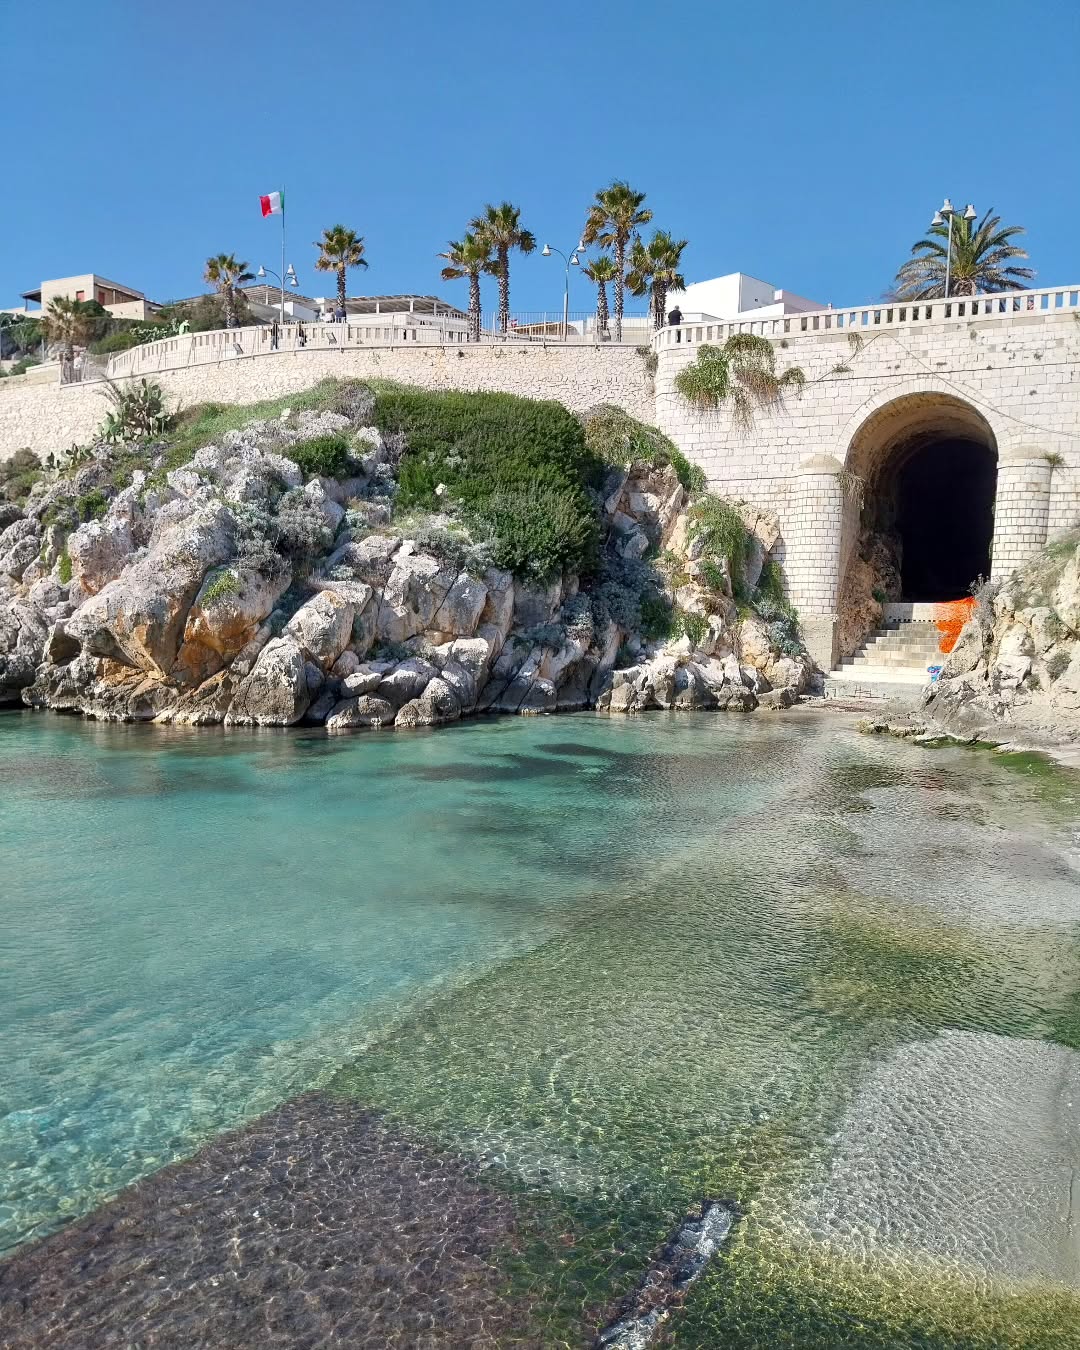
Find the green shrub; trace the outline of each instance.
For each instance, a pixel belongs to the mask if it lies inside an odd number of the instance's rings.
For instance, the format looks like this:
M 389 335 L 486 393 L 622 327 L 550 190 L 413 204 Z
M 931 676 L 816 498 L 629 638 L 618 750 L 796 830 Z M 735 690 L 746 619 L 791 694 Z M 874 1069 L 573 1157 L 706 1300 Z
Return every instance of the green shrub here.
M 1059 649 L 1054 651 L 1046 661 L 1047 673 L 1051 681 L 1057 680 L 1070 665 L 1070 654 L 1064 650 Z
M 676 609 L 673 616 L 669 637 L 674 640 L 684 635 L 688 638 L 693 647 L 697 647 L 704 638 L 708 630 L 708 620 L 706 616 Z
M 241 588 L 240 581 L 235 572 L 230 568 L 224 568 L 219 570 L 210 583 L 205 587 L 201 599 L 201 604 L 206 605 L 230 595 L 238 594 Z
M 490 538 L 496 563 L 522 576 L 544 579 L 563 569 L 586 572 L 595 567 L 599 535 L 597 511 L 588 491 L 602 482 L 603 463 L 587 448 L 581 422 L 559 403 L 523 399 L 509 394 L 441 393 L 380 385 L 376 390 L 374 420 L 386 438 L 403 437 L 406 447 L 399 464 L 397 507 L 434 509 L 440 504 L 435 488 L 444 483 L 472 530 Z
M 107 355 L 126 351 L 140 344 L 140 340 L 137 334 L 130 329 L 109 334 L 105 337 L 89 345 L 91 353 L 101 355 Z
M 748 534 L 741 514 L 733 504 L 722 498 L 712 495 L 701 497 L 691 510 L 689 518 L 689 537 L 693 540 L 702 539 L 701 556 L 726 559 L 733 586 L 737 588 L 741 583 L 748 549 Z
M 709 590 L 715 593 L 727 593 L 727 576 L 722 567 L 711 559 L 705 559 L 701 565 L 700 577 Z
M 78 520 L 82 523 L 100 519 L 105 515 L 108 509 L 108 499 L 100 488 L 94 488 L 78 498 L 75 503 L 75 510 Z
M 777 605 L 785 609 L 789 608 L 782 574 L 779 563 L 773 559 L 766 559 L 763 564 L 756 590 L 757 597 L 766 597 Z
M 286 449 L 287 457 L 294 461 L 307 476 L 321 476 L 329 478 L 344 478 L 350 476 L 353 466 L 349 442 L 344 435 L 338 433 L 318 436 L 294 444 Z
M 703 491 L 707 483 L 706 475 L 700 467 L 691 463 L 659 429 L 641 423 L 613 405 L 601 405 L 583 416 L 586 444 L 590 451 L 606 465 L 620 468 L 638 460 L 659 469 L 672 464 L 683 487 L 693 493 Z
M 648 641 L 655 641 L 670 638 L 675 620 L 675 609 L 665 596 L 654 590 L 649 590 L 640 600 L 640 633 Z
M 28 448 L 23 448 L 16 451 L 5 461 L 0 461 L 0 498 L 19 503 L 25 502 L 35 484 L 43 477 L 43 466 L 38 456 Z
M 300 565 L 309 562 L 330 547 L 333 537 L 319 506 L 301 489 L 293 489 L 282 497 L 271 528 L 278 553 Z
M 594 564 L 599 536 L 598 522 L 587 498 L 571 486 L 560 486 L 540 481 L 502 486 L 491 492 L 475 494 L 478 500 L 466 510 L 468 517 L 482 533 L 490 534 L 493 562 L 518 576 L 545 580 L 565 569 L 579 572 Z
M 66 544 L 58 560 L 58 574 L 60 583 L 65 585 L 71 582 L 73 572 L 73 568 L 71 559 Z

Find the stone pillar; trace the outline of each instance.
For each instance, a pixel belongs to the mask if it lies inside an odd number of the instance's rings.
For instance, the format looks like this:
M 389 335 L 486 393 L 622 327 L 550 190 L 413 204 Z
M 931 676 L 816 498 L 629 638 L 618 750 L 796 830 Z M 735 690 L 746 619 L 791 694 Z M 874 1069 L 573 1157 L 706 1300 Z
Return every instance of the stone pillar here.
M 1044 547 L 1047 540 L 1053 467 L 1042 452 L 1034 449 L 1020 449 L 999 457 L 996 490 L 991 574 L 993 579 L 1000 579 Z
M 804 460 L 795 473 L 791 508 L 784 518 L 785 569 L 790 599 L 799 612 L 801 631 L 809 653 L 820 668 L 827 673 L 835 666 L 837 655 L 837 617 L 845 501 L 841 482 L 842 464 L 832 456 L 819 455 Z

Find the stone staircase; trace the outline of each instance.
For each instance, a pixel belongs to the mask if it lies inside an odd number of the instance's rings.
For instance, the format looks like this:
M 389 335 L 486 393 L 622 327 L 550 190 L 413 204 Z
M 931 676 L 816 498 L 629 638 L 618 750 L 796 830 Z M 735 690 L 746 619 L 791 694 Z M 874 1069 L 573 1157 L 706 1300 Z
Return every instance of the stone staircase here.
M 944 660 L 939 648 L 940 633 L 932 621 L 923 619 L 889 620 L 887 615 L 886 626 L 872 633 L 853 658 L 844 661 L 826 677 L 825 697 L 864 699 L 904 699 L 913 703 L 917 701 L 920 690 L 929 682 L 928 667 Z

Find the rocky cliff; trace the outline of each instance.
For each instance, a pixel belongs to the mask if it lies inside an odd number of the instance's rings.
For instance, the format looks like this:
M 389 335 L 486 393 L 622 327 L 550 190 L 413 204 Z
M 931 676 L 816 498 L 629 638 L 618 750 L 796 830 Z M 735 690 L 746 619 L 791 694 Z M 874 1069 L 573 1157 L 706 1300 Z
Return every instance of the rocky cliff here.
M 605 409 L 636 432 L 624 435 L 626 454 L 609 454 L 589 495 L 597 529 L 587 579 L 566 567 L 543 576 L 501 565 L 499 542 L 441 481 L 433 486 L 435 511 L 400 510 L 399 479 L 412 451 L 404 438 L 372 425 L 372 399 L 356 389 L 332 410 L 290 410 L 231 429 L 181 462 L 167 442 L 140 448 L 99 446 L 81 454 L 82 464 L 44 475 L 21 504 L 0 502 L 0 700 L 118 720 L 273 726 L 318 722 L 330 730 L 436 725 L 480 711 L 534 713 L 595 707 L 616 713 L 658 708 L 739 708 L 793 702 L 811 672 L 767 555 L 777 538 L 777 522 L 764 513 L 691 495 L 656 435 Z M 328 449 L 333 450 L 335 473 L 311 471 Z M 439 465 L 459 460 L 452 444 Z M 414 478 L 431 457 L 408 468 Z
M 924 711 L 936 724 L 958 735 L 1011 732 L 1061 739 L 1080 739 L 1080 531 L 1053 540 L 1048 549 L 1012 574 L 1001 586 L 983 588 L 975 611 L 944 664 L 939 681 L 926 692 Z

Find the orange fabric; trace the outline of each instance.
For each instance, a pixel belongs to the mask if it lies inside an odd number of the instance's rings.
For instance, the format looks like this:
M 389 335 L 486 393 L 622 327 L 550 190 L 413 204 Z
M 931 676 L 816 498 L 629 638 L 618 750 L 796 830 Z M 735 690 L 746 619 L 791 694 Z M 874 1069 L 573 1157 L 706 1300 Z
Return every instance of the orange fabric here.
M 935 605 L 934 618 L 935 626 L 941 635 L 938 642 L 939 651 L 943 654 L 949 654 L 956 645 L 962 629 L 972 614 L 977 604 L 975 597 L 968 597 L 957 601 L 945 602 Z

